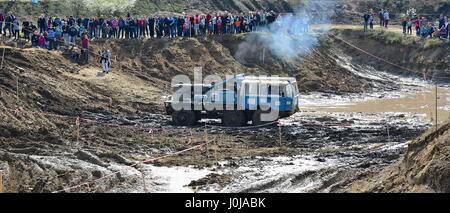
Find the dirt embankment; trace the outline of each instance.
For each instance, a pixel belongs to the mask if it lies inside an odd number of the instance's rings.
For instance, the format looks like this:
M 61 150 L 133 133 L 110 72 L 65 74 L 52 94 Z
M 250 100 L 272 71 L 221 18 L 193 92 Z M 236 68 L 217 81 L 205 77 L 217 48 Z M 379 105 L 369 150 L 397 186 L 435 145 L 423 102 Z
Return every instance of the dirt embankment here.
M 403 158 L 398 162 L 388 167 L 381 172 L 356 183 L 349 187 L 348 192 L 393 192 L 397 193 L 412 192 L 427 192 L 450 193 L 450 146 L 448 143 L 450 135 L 450 124 L 446 124 L 435 131 L 430 131 L 409 144 L 407 151 Z
M 376 31 L 365 32 L 361 30 L 351 29 L 337 29 L 332 32 L 347 41 L 368 52 L 402 67 L 394 66 L 366 54 L 338 40 L 334 43 L 339 49 L 343 49 L 346 53 L 353 57 L 354 63 L 365 64 L 375 67 L 379 70 L 392 72 L 394 73 L 422 77 L 425 72 L 429 78 L 436 77 L 450 77 L 450 54 L 448 54 L 450 50 L 450 42 L 437 39 L 422 39 L 412 36 L 404 36 L 401 34 L 377 29 Z
M 248 37 L 252 37 L 252 34 L 242 34 L 240 35 L 227 35 L 216 37 L 184 38 L 149 40 L 142 41 L 138 40 L 121 40 L 117 41 L 103 40 L 94 41 L 96 45 L 110 48 L 119 62 L 118 68 L 124 71 L 131 70 L 137 71 L 170 83 L 172 77 L 179 74 L 185 74 L 192 77 L 195 67 L 202 67 L 204 76 L 212 74 L 218 75 L 223 78 L 227 75 L 239 74 L 243 73 L 249 75 L 268 75 L 291 76 L 297 78 L 301 92 L 309 92 L 313 91 L 334 93 L 361 92 L 370 90 L 373 86 L 372 81 L 355 75 L 336 63 L 335 54 L 329 49 L 330 45 L 329 40 L 322 40 L 306 54 L 287 62 L 276 57 L 256 38 L 245 51 L 239 53 L 245 57 L 236 57 L 239 47 Z

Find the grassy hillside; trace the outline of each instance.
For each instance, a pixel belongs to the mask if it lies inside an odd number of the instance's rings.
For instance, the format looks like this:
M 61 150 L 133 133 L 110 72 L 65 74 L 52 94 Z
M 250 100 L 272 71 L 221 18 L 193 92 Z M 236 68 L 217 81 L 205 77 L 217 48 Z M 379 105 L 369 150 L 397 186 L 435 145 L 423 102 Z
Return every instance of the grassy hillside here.
M 229 11 L 238 12 L 247 11 L 270 10 L 278 12 L 291 12 L 292 8 L 288 2 L 283 0 L 228 0 L 224 1 L 220 0 L 155 0 L 137 0 L 134 7 L 129 11 L 113 14 L 116 15 L 124 15 L 128 12 L 135 14 L 146 14 L 160 12 L 173 12 L 180 13 L 185 12 L 190 13 L 218 11 Z M 35 6 L 29 1 L 24 2 L 20 1 L 14 2 L 4 2 L 0 3 L 0 11 L 13 11 L 20 16 L 37 16 L 42 13 L 62 15 L 99 15 L 94 12 L 87 11 L 84 6 L 79 3 L 79 1 L 63 0 L 46 2 L 42 1 L 39 6 Z

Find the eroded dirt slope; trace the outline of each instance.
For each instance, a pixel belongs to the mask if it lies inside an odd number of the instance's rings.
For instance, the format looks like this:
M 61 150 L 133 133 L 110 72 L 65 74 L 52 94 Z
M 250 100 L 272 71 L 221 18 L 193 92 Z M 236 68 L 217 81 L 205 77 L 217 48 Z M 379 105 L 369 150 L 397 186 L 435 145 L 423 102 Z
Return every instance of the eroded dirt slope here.
M 415 192 L 425 192 L 450 193 L 450 146 L 448 142 L 450 141 L 450 124 L 446 124 L 435 131 L 430 131 L 412 142 L 408 146 L 407 152 L 400 161 L 388 167 L 378 174 L 369 177 L 352 185 L 347 192 L 392 192 L 396 193 Z

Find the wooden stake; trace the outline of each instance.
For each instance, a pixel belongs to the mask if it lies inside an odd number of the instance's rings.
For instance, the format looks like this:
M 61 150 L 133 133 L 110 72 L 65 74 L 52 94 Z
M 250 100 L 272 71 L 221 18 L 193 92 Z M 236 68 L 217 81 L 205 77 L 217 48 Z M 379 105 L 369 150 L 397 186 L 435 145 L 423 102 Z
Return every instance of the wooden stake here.
M 4 171 L 0 170 L 0 193 L 3 193 L 4 192 L 3 185 L 3 172 Z
M 437 131 L 438 128 L 438 86 L 436 81 L 435 88 L 435 127 Z
M 81 147 L 80 142 L 79 144 L 80 132 L 80 128 L 78 125 L 77 132 L 77 146 L 80 147 Z
M 266 48 L 263 49 L 262 58 L 262 62 L 264 65 L 265 61 L 265 54 Z
M 16 82 L 16 94 L 17 104 L 19 104 L 19 78 L 17 75 Z
M 217 156 L 217 150 L 219 147 L 217 137 L 217 135 L 214 142 L 215 147 L 214 145 L 214 158 L 216 163 L 218 163 Z
M 279 128 L 279 145 L 281 148 L 282 144 L 282 135 L 281 128 L 281 124 L 280 123 L 278 124 Z
M 207 130 L 207 124 L 205 121 L 205 124 L 204 129 L 205 127 L 204 134 L 204 143 L 208 142 L 209 140 Z M 205 146 L 206 151 L 206 155 L 208 161 L 209 159 L 209 155 L 208 146 Z M 192 134 L 191 135 L 192 137 Z
M 143 168 L 139 169 L 141 170 L 142 179 L 144 188 L 144 192 L 147 193 L 148 193 L 148 192 L 145 179 L 144 169 Z
M 388 142 L 391 142 L 390 138 L 390 134 L 389 129 L 390 122 L 389 122 L 388 121 L 387 128 Z M 390 118 L 389 120 L 390 121 Z
M 5 54 L 5 49 L 7 48 L 3 48 L 3 52 L 2 59 L 0 67 L 0 70 L 3 69 L 3 66 Z

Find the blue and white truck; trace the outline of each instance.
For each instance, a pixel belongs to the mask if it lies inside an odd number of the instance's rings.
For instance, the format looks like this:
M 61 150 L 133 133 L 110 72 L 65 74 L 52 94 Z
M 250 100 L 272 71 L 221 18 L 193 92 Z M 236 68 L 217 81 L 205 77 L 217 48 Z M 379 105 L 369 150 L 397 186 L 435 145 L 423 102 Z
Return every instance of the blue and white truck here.
M 168 101 L 164 102 L 167 114 L 172 116 L 173 124 L 181 126 L 188 126 L 193 125 L 198 121 L 202 119 L 221 119 L 223 125 L 231 127 L 235 127 L 244 126 L 251 122 L 252 125 L 259 125 L 276 121 L 281 118 L 290 116 L 298 111 L 298 102 L 299 92 L 297 82 L 295 78 L 285 77 L 263 77 L 247 76 L 240 74 L 219 83 L 211 82 L 211 84 L 177 84 L 173 86 L 173 92 Z

